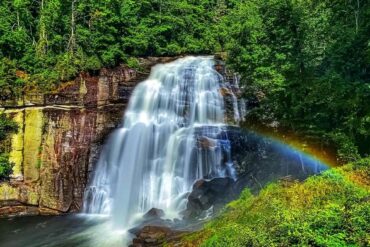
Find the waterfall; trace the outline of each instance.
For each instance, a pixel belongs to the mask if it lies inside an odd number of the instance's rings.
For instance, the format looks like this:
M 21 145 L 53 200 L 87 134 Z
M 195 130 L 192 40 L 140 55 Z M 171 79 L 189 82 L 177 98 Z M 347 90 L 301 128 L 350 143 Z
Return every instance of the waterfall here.
M 224 99 L 220 89 L 228 86 L 222 75 L 215 70 L 215 60 L 211 57 L 186 57 L 167 64 L 161 64 L 154 67 L 148 79 L 137 86 L 134 91 L 124 116 L 123 126 L 114 132 L 104 148 L 92 178 L 92 182 L 85 192 L 84 212 L 92 214 L 105 214 L 111 216 L 115 226 L 123 229 L 133 225 L 138 218 L 152 208 L 158 208 L 164 210 L 168 218 L 180 217 L 179 213 L 185 209 L 187 200 L 187 194 L 191 189 L 194 182 L 199 179 L 230 176 L 235 177 L 230 156 L 230 146 L 225 129 L 225 114 Z M 240 114 L 235 112 L 235 122 L 239 121 Z M 235 103 L 235 95 L 232 95 Z

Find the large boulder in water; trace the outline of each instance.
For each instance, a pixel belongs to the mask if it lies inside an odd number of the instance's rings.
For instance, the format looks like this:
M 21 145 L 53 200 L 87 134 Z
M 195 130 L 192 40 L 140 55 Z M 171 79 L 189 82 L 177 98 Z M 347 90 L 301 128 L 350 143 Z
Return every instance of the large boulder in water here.
M 129 232 L 136 235 L 145 227 L 151 225 L 149 226 L 166 227 L 171 227 L 174 223 L 170 220 L 162 219 L 165 215 L 164 211 L 161 209 L 153 208 L 148 211 L 148 212 L 144 214 L 140 223 L 134 227 L 130 229 L 129 228 Z
M 197 181 L 193 186 L 193 189 L 188 198 L 187 209 L 183 213 L 185 219 L 190 219 L 194 218 L 201 217 L 204 212 L 212 208 L 216 210 L 237 197 L 234 189 L 235 181 L 230 178 L 226 177 L 224 178 L 216 178 L 209 180 L 202 179 Z
M 144 221 L 145 220 L 160 219 L 161 218 L 165 215 L 164 211 L 161 209 L 153 208 L 149 210 L 143 217 Z

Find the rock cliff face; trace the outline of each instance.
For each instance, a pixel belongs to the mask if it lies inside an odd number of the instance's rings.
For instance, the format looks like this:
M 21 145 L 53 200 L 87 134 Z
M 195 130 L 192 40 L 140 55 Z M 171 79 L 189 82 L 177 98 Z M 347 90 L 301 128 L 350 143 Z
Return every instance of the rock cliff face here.
M 145 73 L 141 73 L 124 65 L 113 69 L 102 69 L 96 76 L 86 73 L 82 73 L 73 81 L 62 84 L 55 92 L 47 94 L 37 93 L 26 93 L 22 98 L 0 103 L 0 107 L 5 109 L 6 113 L 18 123 L 19 131 L 3 144 L 9 153 L 11 161 L 15 164 L 11 181 L 0 184 L 0 216 L 19 215 L 52 214 L 77 211 L 81 208 L 84 189 L 88 181 L 88 176 L 99 155 L 100 150 L 105 138 L 113 128 L 120 124 L 124 110 L 133 89 L 138 82 L 145 79 L 151 66 L 159 62 L 166 62 L 164 57 L 141 60 Z
M 6 113 L 18 123 L 19 131 L 3 143 L 6 150 L 10 155 L 10 159 L 14 164 L 11 182 L 0 183 L 0 216 L 21 215 L 56 214 L 78 211 L 82 206 L 83 192 L 88 182 L 89 174 L 92 170 L 99 156 L 102 145 L 108 134 L 121 123 L 124 111 L 132 91 L 138 82 L 142 81 L 149 75 L 150 69 L 154 64 L 169 62 L 177 58 L 165 58 L 148 58 L 139 60 L 142 68 L 139 72 L 124 65 L 111 69 L 103 69 L 96 75 L 82 73 L 73 81 L 62 83 L 55 92 L 45 94 L 32 92 L 28 92 L 21 98 L 5 101 L 0 101 L 0 108 L 4 108 Z M 230 92 L 222 91 L 226 99 L 232 100 Z M 223 64 L 219 64 L 217 68 L 220 72 L 225 73 Z M 225 117 L 232 119 L 231 113 Z M 232 81 L 233 77 L 226 79 Z

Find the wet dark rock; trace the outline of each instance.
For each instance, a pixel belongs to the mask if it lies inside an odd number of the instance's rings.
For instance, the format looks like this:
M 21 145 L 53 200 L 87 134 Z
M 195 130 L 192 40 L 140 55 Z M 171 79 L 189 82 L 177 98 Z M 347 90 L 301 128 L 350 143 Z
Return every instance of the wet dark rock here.
M 193 186 L 193 189 L 188 198 L 187 209 L 183 213 L 184 219 L 191 219 L 201 217 L 204 211 L 211 209 L 212 206 L 215 211 L 224 205 L 237 197 L 237 195 L 234 190 L 235 181 L 230 178 L 226 177 L 224 178 L 216 178 L 209 180 L 202 179 L 197 181 Z
M 143 219 L 147 220 L 152 219 L 158 219 L 162 218 L 165 214 L 163 210 L 161 209 L 153 208 L 149 210 L 143 217 Z
M 173 226 L 173 222 L 171 220 L 163 219 L 162 218 L 165 214 L 163 210 L 162 209 L 152 208 L 143 216 L 141 221 L 138 225 L 133 228 L 129 229 L 129 232 L 136 235 L 137 234 L 145 227 L 149 225 L 153 226 L 164 227 L 171 227 Z
M 271 139 L 262 136 L 254 132 L 245 130 L 234 126 L 226 126 L 222 127 L 214 126 L 203 126 L 195 129 L 194 134 L 197 141 L 197 150 L 193 153 L 200 154 L 206 157 L 210 149 L 217 148 L 220 150 L 221 160 L 220 164 L 225 176 L 236 178 L 236 181 L 230 178 L 212 178 L 221 175 L 217 172 L 211 170 L 209 174 L 204 174 L 204 179 L 198 181 L 194 184 L 192 192 L 188 197 L 188 202 L 187 209 L 181 213 L 184 219 L 200 219 L 211 214 L 216 212 L 231 200 L 236 199 L 241 192 L 246 188 L 250 189 L 252 193 L 257 193 L 267 184 L 271 182 L 287 179 L 294 180 L 303 180 L 311 175 L 316 174 L 324 169 L 320 164 L 308 159 L 302 154 L 297 151 Z M 196 156 L 191 162 L 197 162 Z
M 227 126 L 224 131 L 226 134 L 222 133 L 222 135 L 226 135 L 229 141 L 231 157 L 237 180 L 234 186 L 234 193 L 239 194 L 244 188 L 249 188 L 253 193 L 257 193 L 267 184 L 285 178 L 290 177 L 294 180 L 303 180 L 312 175 L 322 171 L 323 167 L 320 167 L 320 164 L 315 165 L 312 161 L 305 159 L 305 157 L 297 151 L 293 149 L 288 150 L 286 146 L 251 131 L 240 129 L 242 128 Z
M 164 243 L 173 242 L 180 238 L 186 232 L 182 231 L 174 230 L 168 227 L 160 226 L 145 226 L 135 234 L 137 236 L 133 239 L 133 243 L 129 246 L 132 247 L 158 247 L 163 246 Z

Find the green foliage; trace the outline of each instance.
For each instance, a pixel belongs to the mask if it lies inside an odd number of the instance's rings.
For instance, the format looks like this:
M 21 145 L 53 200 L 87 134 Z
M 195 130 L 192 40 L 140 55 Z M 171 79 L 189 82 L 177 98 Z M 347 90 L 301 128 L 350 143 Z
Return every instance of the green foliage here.
M 283 129 L 289 129 L 309 137 L 317 138 L 338 149 L 338 156 L 343 163 L 358 158 L 359 154 L 363 156 L 370 154 L 370 135 L 369 128 L 370 107 L 366 102 L 370 96 L 369 31 L 370 5 L 368 1 L 294 1 L 269 0 L 265 1 L 244 1 L 226 18 L 231 29 L 230 41 L 227 47 L 229 51 L 229 63 L 242 74 L 245 94 L 251 98 L 256 97 L 260 105 L 249 114 L 251 123 L 268 123 L 278 121 Z
M 12 168 L 14 164 L 10 162 L 9 163 L 9 158 L 7 154 L 1 153 L 0 154 L 0 181 L 2 181 L 8 179 L 12 172 Z
M 131 57 L 127 59 L 126 62 L 127 66 L 131 68 L 133 68 L 140 71 L 141 70 L 141 66 L 140 65 L 139 60 L 133 57 Z
M 16 66 L 15 62 L 6 58 L 2 58 L 1 60 L 0 58 L 0 99 L 4 100 L 9 99 L 15 96 L 19 96 L 21 93 L 21 89 L 23 85 L 23 81 L 22 80 L 17 78 L 16 75 Z
M 221 46 L 217 43 L 214 29 L 221 17 L 226 14 L 228 7 L 223 7 L 221 13 L 218 8 L 223 1 L 214 1 L 204 0 L 200 1 L 174 0 L 167 1 L 157 0 L 144 0 L 140 1 L 126 0 L 109 0 L 105 1 L 85 0 L 69 0 L 65 1 L 57 0 L 38 0 L 34 1 L 24 0 L 5 0 L 0 2 L 0 58 L 6 67 L 12 65 L 12 70 L 4 68 L 2 74 L 8 73 L 7 85 L 13 85 L 12 89 L 21 90 L 23 85 L 16 83 L 15 73 L 14 69 L 24 71 L 29 77 L 26 82 L 27 88 L 34 87 L 48 91 L 59 82 L 68 80 L 76 76 L 78 72 L 85 70 L 97 70 L 104 66 L 114 66 L 130 57 L 139 56 L 147 56 L 176 55 L 188 53 L 212 53 Z
M 359 152 L 358 154 L 358 149 L 354 144 L 352 140 L 347 137 L 344 133 L 339 132 L 333 133 L 333 132 L 328 135 L 329 137 L 330 135 L 330 139 L 334 142 L 337 147 L 338 158 L 344 163 L 358 160 L 360 157 Z
M 6 138 L 9 133 L 13 133 L 17 131 L 18 129 L 18 127 L 16 123 L 8 118 L 4 113 L 0 113 L 0 141 L 2 141 Z
M 347 166 L 341 169 L 328 171 L 323 174 L 310 178 L 303 183 L 284 184 L 284 182 L 270 185 L 261 191 L 259 195 L 253 197 L 248 191 L 244 191 L 240 199 L 230 203 L 223 214 L 206 225 L 205 229 L 184 238 L 184 242 L 192 247 L 191 243 L 196 243 L 202 246 L 313 246 L 368 246 L 370 239 L 370 205 L 368 201 L 370 194 L 370 160 L 366 159 Z
M 138 67 L 133 57 L 144 56 L 170 56 L 186 54 L 211 54 L 217 52 L 228 52 L 228 65 L 242 75 L 243 94 L 249 99 L 256 99 L 258 106 L 250 110 L 248 122 L 268 125 L 272 122 L 278 122 L 282 128 L 292 130 L 308 137 L 322 140 L 326 144 L 337 147 L 340 160 L 346 162 L 370 154 L 370 107 L 367 102 L 370 97 L 370 14 L 370 2 L 361 0 L 351 1 L 241 0 L 202 0 L 198 1 L 178 0 L 108 0 L 104 1 L 88 0 L 2 0 L 0 4 L 0 95 L 2 99 L 14 98 L 22 94 L 23 90 L 37 89 L 50 92 L 61 81 L 71 80 L 81 71 L 97 70 L 104 66 L 113 66 L 126 61 L 131 67 Z
M 1 142 L 11 133 L 15 133 L 18 129 L 18 127 L 16 123 L 8 118 L 4 113 L 0 113 L 0 142 Z M 12 172 L 13 163 L 9 162 L 9 158 L 7 154 L 3 153 L 3 151 L 1 145 L 0 146 L 0 181 L 5 180 L 3 179 L 8 179 Z

